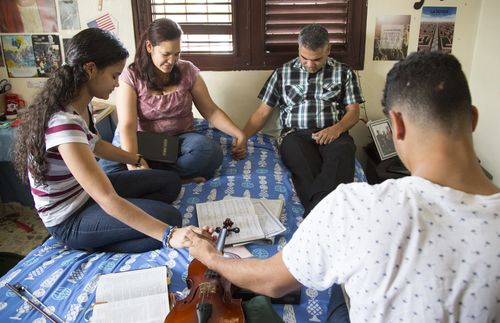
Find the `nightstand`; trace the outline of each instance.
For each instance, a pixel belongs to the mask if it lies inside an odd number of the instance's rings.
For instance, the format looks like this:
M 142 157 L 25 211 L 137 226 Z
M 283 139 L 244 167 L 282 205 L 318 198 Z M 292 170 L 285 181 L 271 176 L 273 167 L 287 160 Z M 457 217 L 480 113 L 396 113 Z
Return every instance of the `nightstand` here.
M 397 156 L 381 161 L 378 153 L 373 142 L 363 147 L 367 157 L 366 176 L 369 184 L 375 184 L 383 182 L 384 180 L 393 178 L 394 179 L 399 178 L 410 175 L 409 171 L 405 167 Z

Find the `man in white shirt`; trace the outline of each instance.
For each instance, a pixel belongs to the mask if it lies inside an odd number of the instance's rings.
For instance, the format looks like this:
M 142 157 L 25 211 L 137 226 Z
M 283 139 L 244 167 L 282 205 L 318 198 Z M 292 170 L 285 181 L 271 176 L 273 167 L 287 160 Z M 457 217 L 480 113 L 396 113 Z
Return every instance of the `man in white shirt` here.
M 383 97 L 384 113 L 389 117 L 393 127 L 392 137 L 399 156 L 412 175 L 398 180 L 388 180 L 374 187 L 364 183 L 342 184 L 319 203 L 300 226 L 283 251 L 266 260 L 237 260 L 223 258 L 209 242 L 195 235 L 191 236 L 192 245 L 190 253 L 215 271 L 220 273 L 236 285 L 270 296 L 282 295 L 302 285 L 322 290 L 336 284 L 343 284 L 350 299 L 350 318 L 354 322 L 498 322 L 500 318 L 500 256 L 498 249 L 500 242 L 500 190 L 485 175 L 478 162 L 473 146 L 472 133 L 478 122 L 478 110 L 472 104 L 466 78 L 457 59 L 447 54 L 418 52 L 397 63 L 388 74 Z

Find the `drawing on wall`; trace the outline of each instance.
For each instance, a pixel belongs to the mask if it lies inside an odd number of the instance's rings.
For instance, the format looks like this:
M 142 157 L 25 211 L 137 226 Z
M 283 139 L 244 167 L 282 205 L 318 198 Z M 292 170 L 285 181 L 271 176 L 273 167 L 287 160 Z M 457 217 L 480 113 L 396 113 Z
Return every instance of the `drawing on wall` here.
M 2 0 L 0 3 L 0 12 L 3 12 L 0 16 L 0 32 L 5 33 L 28 33 L 51 32 L 57 32 L 58 30 L 56 14 L 56 8 L 54 0 Z
M 2 35 L 2 42 L 4 50 L 5 59 L 5 63 L 7 67 L 8 76 L 12 78 L 17 77 L 36 77 L 37 73 L 33 49 L 32 40 L 30 35 Z
M 1 42 L 0 43 L 0 67 L 4 67 L 5 66 L 3 56 L 4 58 L 3 52 L 3 48 Z
M 61 23 L 61 30 L 80 30 L 80 19 L 78 7 L 78 0 L 58 0 L 59 10 L 59 15 Z
M 436 51 L 444 53 L 451 53 L 453 40 L 455 19 L 456 17 L 456 7 L 423 7 L 422 14 L 418 45 L 418 51 Z
M 118 33 L 118 25 L 116 19 L 109 14 L 110 13 L 106 13 L 102 15 L 87 23 L 88 28 L 98 28 L 109 31 L 109 32 Z
M 401 60 L 407 56 L 410 30 L 410 25 L 411 15 L 393 15 L 391 16 L 383 16 L 377 17 L 375 30 L 374 49 L 373 60 Z
M 37 73 L 37 77 L 47 77 L 58 68 L 62 64 L 60 47 L 59 36 L 55 35 L 33 35 L 32 38 L 33 48 L 35 56 L 35 61 Z

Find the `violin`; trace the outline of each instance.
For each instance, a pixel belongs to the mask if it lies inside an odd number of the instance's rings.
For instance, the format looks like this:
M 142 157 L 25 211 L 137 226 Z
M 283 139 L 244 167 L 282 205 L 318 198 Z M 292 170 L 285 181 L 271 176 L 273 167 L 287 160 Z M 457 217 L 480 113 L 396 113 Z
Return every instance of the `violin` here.
M 190 291 L 189 295 L 184 299 L 176 303 L 167 316 L 164 322 L 169 323 L 175 322 L 198 323 L 232 322 L 230 323 L 244 322 L 244 315 L 241 303 L 241 299 L 232 299 L 231 284 L 215 272 L 209 269 L 199 261 L 197 259 L 193 259 L 188 268 L 187 284 Z M 232 228 L 234 223 L 228 217 L 224 222 L 222 228 L 215 228 L 219 235 L 216 244 L 217 250 L 223 252 L 226 236 L 231 232 L 237 233 L 240 231 L 238 227 Z

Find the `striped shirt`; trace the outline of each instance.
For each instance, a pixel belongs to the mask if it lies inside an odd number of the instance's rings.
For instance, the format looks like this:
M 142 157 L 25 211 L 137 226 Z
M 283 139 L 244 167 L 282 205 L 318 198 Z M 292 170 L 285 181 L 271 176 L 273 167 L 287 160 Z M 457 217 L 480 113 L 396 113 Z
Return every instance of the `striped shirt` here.
M 72 108 L 68 106 L 65 111 L 61 111 L 54 114 L 50 119 L 45 133 L 46 153 L 46 157 L 48 164 L 48 169 L 46 173 L 46 184 L 40 183 L 36 185 L 30 173 L 29 178 L 32 193 L 37 211 L 46 227 L 51 227 L 61 223 L 77 210 L 90 198 L 74 177 L 68 168 L 58 151 L 57 147 L 62 144 L 69 143 L 81 143 L 89 145 L 89 148 L 93 151 L 96 143 L 99 139 L 98 135 L 91 132 L 86 123 Z
M 340 121 L 346 112 L 345 107 L 352 104 L 361 103 L 365 101 L 362 95 L 356 74 L 346 65 L 329 57 L 324 67 L 316 73 L 308 73 L 297 57 L 274 71 L 264 85 L 258 96 L 264 103 L 273 108 L 279 108 L 281 125 L 285 128 L 312 129 L 328 127 Z

